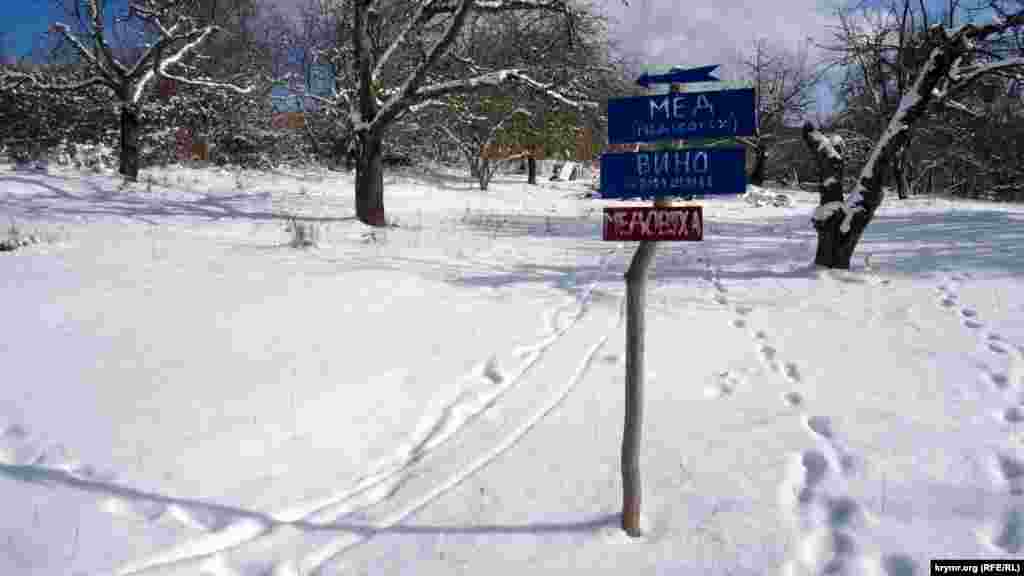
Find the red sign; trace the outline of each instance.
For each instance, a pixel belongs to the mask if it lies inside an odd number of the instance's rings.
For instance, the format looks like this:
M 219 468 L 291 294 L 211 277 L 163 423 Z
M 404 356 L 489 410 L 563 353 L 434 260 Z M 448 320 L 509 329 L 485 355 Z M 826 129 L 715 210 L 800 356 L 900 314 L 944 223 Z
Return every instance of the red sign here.
M 701 241 L 703 237 L 702 206 L 649 207 L 604 207 L 603 240 L 621 241 Z

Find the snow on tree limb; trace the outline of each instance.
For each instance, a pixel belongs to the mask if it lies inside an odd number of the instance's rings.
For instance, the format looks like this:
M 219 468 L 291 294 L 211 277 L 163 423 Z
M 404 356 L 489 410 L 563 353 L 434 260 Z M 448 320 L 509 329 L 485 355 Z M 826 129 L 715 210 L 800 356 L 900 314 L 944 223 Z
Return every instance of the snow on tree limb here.
M 975 110 L 964 104 L 948 98 L 943 94 L 936 90 L 933 94 L 939 104 L 952 110 L 963 112 L 975 118 L 983 118 L 984 114 Z
M 76 91 L 96 85 L 102 85 L 112 89 L 114 86 L 110 81 L 104 77 L 96 76 L 85 81 L 73 84 L 63 85 L 54 85 L 41 82 L 33 75 L 18 73 L 11 73 L 9 77 L 19 78 L 19 80 L 10 86 L 15 87 L 26 81 L 30 81 L 35 86 L 41 89 L 54 92 L 71 91 Z
M 438 83 L 421 88 L 414 94 L 404 99 L 392 98 L 372 122 L 366 125 L 366 129 L 378 129 L 397 116 L 403 109 L 423 101 L 451 94 L 472 92 L 487 87 L 497 87 L 509 82 L 518 82 L 574 109 L 598 109 L 598 103 L 572 100 L 552 89 L 551 85 L 541 83 L 531 78 L 518 69 L 509 69 L 483 74 L 469 78 Z
M 1011 69 L 1020 69 L 1024 68 L 1024 58 L 1019 57 L 978 65 L 972 65 L 964 67 L 957 67 L 950 71 L 950 76 L 954 83 L 958 85 L 966 85 L 975 81 L 983 75 L 990 74 Z
M 411 18 L 384 52 L 378 59 L 376 64 L 372 72 L 372 81 L 376 82 L 380 76 L 384 67 L 397 49 L 405 40 L 409 33 L 427 22 L 433 15 L 427 10 L 435 5 L 436 0 L 427 0 L 421 3 L 415 15 Z
M 249 94 L 252 90 L 252 86 L 243 88 L 230 83 L 212 81 L 201 79 L 192 79 L 182 76 L 169 73 L 166 68 L 173 64 L 179 64 L 183 58 L 206 40 L 210 34 L 217 30 L 217 26 L 209 25 L 183 36 L 178 39 L 192 39 L 170 56 L 158 64 L 159 74 L 183 84 L 230 90 L 240 94 Z M 133 103 L 138 101 L 145 86 L 155 73 L 149 69 L 137 83 L 133 97 Z
M 565 12 L 569 9 L 564 0 L 476 0 L 475 5 L 475 9 L 482 12 L 495 12 L 519 10 L 546 10 L 560 12 Z
M 399 110 L 394 108 L 404 101 L 408 101 L 413 94 L 419 89 L 426 77 L 428 71 L 435 66 L 438 60 L 443 56 L 460 32 L 474 4 L 474 0 L 460 0 L 458 7 L 442 36 L 431 48 L 423 60 L 407 78 L 398 91 L 384 105 L 381 116 L 387 115 L 389 108 L 394 109 L 389 119 L 396 117 Z

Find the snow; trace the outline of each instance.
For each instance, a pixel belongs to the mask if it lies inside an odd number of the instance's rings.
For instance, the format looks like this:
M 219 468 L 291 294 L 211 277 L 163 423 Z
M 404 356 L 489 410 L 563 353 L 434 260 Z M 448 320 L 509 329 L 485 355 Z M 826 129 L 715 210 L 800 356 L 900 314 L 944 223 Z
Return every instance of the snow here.
M 352 175 L 287 169 L 247 173 L 240 188 L 231 169 L 153 168 L 125 187 L 111 174 L 80 173 L 64 166 L 26 173 L 0 164 L 0 219 L 41 240 L 0 254 L 5 338 L 0 403 L 0 573 L 21 575 L 494 574 L 917 574 L 935 557 L 1019 558 L 1024 551 L 1024 430 L 1023 207 L 928 197 L 884 201 L 858 247 L 852 272 L 813 268 L 817 194 L 787 189 L 788 205 L 754 205 L 739 197 L 704 199 L 704 242 L 661 243 L 653 260 L 647 303 L 645 418 L 642 460 L 644 537 L 631 539 L 618 528 L 621 494 L 619 463 L 624 394 L 624 274 L 635 245 L 600 241 L 601 207 L 618 202 L 582 198 L 586 181 L 525 183 L 525 175 L 498 173 L 485 193 L 465 173 L 434 167 L 386 174 L 386 206 L 397 227 L 370 230 L 353 220 Z M 293 219 L 317 230 L 313 246 L 293 249 L 286 227 Z

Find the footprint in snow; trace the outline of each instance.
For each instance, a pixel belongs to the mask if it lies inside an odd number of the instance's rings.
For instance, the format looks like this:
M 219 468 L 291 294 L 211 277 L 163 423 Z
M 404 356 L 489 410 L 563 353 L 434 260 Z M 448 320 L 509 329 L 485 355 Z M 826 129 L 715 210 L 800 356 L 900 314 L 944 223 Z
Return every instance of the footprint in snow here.
M 801 376 L 798 368 L 796 364 L 792 362 L 786 362 L 784 366 L 784 373 L 789 381 L 795 384 L 799 384 L 801 381 Z
M 825 443 L 831 451 L 835 458 L 839 467 L 845 475 L 852 473 L 856 465 L 854 457 L 843 448 L 839 443 L 834 432 L 830 418 L 823 416 L 813 416 L 807 418 L 805 422 L 808 429 Z
M 1017 496 L 1024 495 L 1024 461 L 1012 455 L 1004 453 L 1000 453 L 995 455 L 995 461 L 993 466 L 997 483 L 1006 486 L 1010 494 Z
M 795 391 L 791 391 L 784 394 L 783 399 L 788 406 L 793 407 L 797 407 L 803 404 L 804 399 L 800 393 Z
M 765 344 L 761 344 L 758 349 L 762 360 L 765 365 L 773 371 L 778 372 L 780 368 L 777 358 L 777 349 L 772 346 Z
M 43 457 L 44 448 L 38 441 L 30 436 L 26 428 L 18 424 L 6 426 L 0 436 L 0 463 L 15 466 L 37 465 Z
M 993 352 L 999 354 L 1004 355 L 1008 354 L 1008 350 L 1001 345 L 995 342 L 990 342 L 988 345 L 988 349 Z
M 1009 379 L 1006 374 L 992 371 L 986 368 L 983 368 L 983 373 L 986 379 L 990 381 L 997 389 L 1004 390 L 1008 388 L 1009 384 Z
M 813 498 L 814 492 L 824 479 L 829 471 L 830 466 L 826 457 L 821 451 L 811 449 L 802 453 L 800 457 L 800 478 L 796 479 L 795 485 L 798 490 L 798 498 L 799 502 L 806 504 Z
M 916 562 L 908 556 L 901 554 L 893 554 L 883 557 L 882 566 L 886 576 L 917 576 L 918 572 L 918 568 Z
M 997 529 L 995 532 L 992 544 L 1003 553 L 1009 555 L 1016 555 L 1024 552 L 1024 512 L 1018 507 L 1006 511 L 1000 521 Z
M 734 373 L 726 370 L 718 375 L 718 382 L 705 388 L 704 391 L 705 396 L 709 398 L 723 398 L 731 395 L 742 381 L 740 377 Z
M 731 325 L 735 328 L 742 328 L 746 327 L 747 323 L 745 319 L 739 317 L 735 318 L 731 321 Z
M 1024 406 L 1016 405 L 1005 409 L 998 413 L 998 418 L 1008 424 L 1017 424 L 1024 421 Z
M 808 418 L 806 422 L 808 428 L 817 435 L 829 441 L 833 440 L 834 435 L 832 429 L 830 418 L 823 416 L 814 416 Z

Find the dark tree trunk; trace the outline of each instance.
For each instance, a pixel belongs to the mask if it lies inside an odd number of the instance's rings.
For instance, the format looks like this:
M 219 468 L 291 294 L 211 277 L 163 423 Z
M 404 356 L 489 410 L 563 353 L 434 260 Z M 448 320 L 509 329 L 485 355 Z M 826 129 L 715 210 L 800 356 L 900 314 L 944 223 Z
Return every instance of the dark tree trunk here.
M 897 194 L 899 199 L 907 199 L 909 186 L 908 179 L 908 147 L 903 147 L 896 155 L 893 162 L 893 174 L 897 187 Z
M 528 179 L 528 184 L 537 185 L 537 170 L 536 159 L 532 156 L 527 159 Z
M 357 152 L 356 169 L 356 216 L 362 222 L 371 226 L 386 226 L 385 210 L 383 204 L 383 144 L 381 135 L 370 132 L 363 132 L 358 135 L 359 144 Z
M 841 151 L 835 149 L 827 137 L 808 124 L 804 125 L 803 136 L 807 146 L 816 152 L 815 157 L 818 163 L 819 177 L 821 184 L 819 206 L 834 202 L 842 202 L 844 198 L 842 186 L 845 163 Z M 850 243 L 846 242 L 840 229 L 844 215 L 841 211 L 824 221 L 814 221 L 818 236 L 818 241 L 815 259 L 815 265 L 831 268 L 849 268 L 849 262 L 856 242 Z
M 121 107 L 120 160 L 119 172 L 126 178 L 133 181 L 137 181 L 139 168 L 139 148 L 138 141 L 140 124 L 138 108 L 133 104 L 124 103 Z
M 757 186 L 763 186 L 765 178 L 766 162 L 766 149 L 764 143 L 759 143 L 755 148 L 755 160 L 750 179 L 750 184 Z
M 480 158 L 477 168 L 477 176 L 480 186 L 480 190 L 484 191 L 488 190 L 490 180 L 493 175 L 493 168 L 490 160 L 486 158 Z

